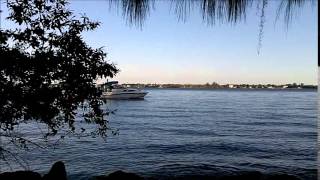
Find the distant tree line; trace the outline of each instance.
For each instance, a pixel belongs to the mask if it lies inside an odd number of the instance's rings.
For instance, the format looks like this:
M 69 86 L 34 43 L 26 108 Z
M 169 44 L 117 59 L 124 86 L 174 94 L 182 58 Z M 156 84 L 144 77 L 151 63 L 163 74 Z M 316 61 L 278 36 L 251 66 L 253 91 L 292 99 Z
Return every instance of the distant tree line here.
M 220 88 L 239 88 L 258 89 L 266 88 L 273 89 L 285 89 L 289 88 L 304 89 L 315 89 L 318 87 L 315 85 L 306 85 L 302 83 L 300 84 L 295 83 L 289 84 L 278 85 L 272 84 L 221 84 L 221 85 L 215 82 L 211 83 L 199 84 L 149 84 L 123 84 L 124 86 L 136 88 L 198 88 L 211 89 Z

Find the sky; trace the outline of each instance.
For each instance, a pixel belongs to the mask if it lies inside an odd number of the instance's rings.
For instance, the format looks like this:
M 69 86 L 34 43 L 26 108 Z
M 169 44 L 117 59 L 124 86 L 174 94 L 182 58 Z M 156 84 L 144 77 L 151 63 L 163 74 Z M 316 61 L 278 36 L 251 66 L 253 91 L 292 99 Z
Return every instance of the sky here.
M 216 82 L 220 84 L 234 83 L 263 84 L 279 84 L 294 83 L 317 84 L 317 25 L 317 7 L 312 7 L 308 4 L 303 8 L 287 29 L 282 19 L 275 23 L 276 1 L 268 4 L 266 12 L 266 20 L 260 55 L 257 52 L 260 16 L 254 7 L 248 13 L 245 21 L 234 25 L 228 24 L 217 24 L 213 26 L 209 26 L 202 21 L 201 15 L 198 10 L 194 10 L 185 22 L 178 21 L 169 1 L 156 1 L 155 8 L 149 15 L 142 28 L 130 26 L 122 16 L 121 11 L 109 8 L 108 2 L 101 0 L 92 1 L 86 0 L 72 0 L 69 6 L 77 14 L 84 13 L 92 20 L 100 21 L 101 25 L 97 30 L 85 33 L 84 37 L 88 44 L 96 48 L 101 47 L 108 53 L 107 59 L 118 67 L 120 71 L 113 80 L 117 80 L 121 83 L 175 83 L 200 84 Z M 2 27 L 11 26 L 3 22 Z

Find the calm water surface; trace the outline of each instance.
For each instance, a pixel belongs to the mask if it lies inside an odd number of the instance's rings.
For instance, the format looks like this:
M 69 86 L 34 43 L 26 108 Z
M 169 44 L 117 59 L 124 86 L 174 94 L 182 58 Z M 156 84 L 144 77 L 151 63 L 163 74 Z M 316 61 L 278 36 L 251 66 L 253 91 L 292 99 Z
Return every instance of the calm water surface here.
M 267 173 L 275 173 L 279 172 L 293 174 L 305 179 L 316 179 L 316 144 L 317 140 L 316 115 L 317 91 L 293 90 L 194 90 L 172 89 L 148 89 L 149 93 L 144 100 L 122 100 L 107 102 L 104 108 L 117 109 L 114 115 L 109 116 L 110 126 L 119 129 L 119 135 L 108 137 L 106 142 L 99 138 L 69 138 L 57 145 L 55 150 L 28 151 L 24 156 L 30 163 L 30 169 L 46 173 L 54 161 L 63 160 L 66 164 L 68 174 L 71 179 L 82 179 L 95 175 L 107 174 L 116 170 L 123 170 L 137 173 L 148 176 L 179 175 L 209 175 L 242 171 L 259 171 Z M 37 133 L 29 130 L 30 135 Z

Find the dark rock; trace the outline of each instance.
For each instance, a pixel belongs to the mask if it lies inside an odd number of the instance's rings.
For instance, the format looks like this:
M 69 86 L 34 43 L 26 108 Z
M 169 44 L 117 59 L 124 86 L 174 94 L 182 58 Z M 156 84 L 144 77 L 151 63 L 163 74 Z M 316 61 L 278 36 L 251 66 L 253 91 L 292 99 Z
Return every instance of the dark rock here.
M 267 176 L 266 180 L 299 180 L 301 179 L 297 177 L 292 175 L 284 174 L 280 174 L 278 175 L 271 175 Z
M 160 177 L 159 179 L 178 180 L 301 180 L 301 179 L 295 176 L 286 174 L 264 174 L 260 172 L 256 171 L 250 171 L 248 172 L 239 172 L 234 174 L 226 175 L 227 174 L 222 175 L 216 174 L 218 175 L 199 175 L 179 176 L 175 176 L 171 177 L 171 176 Z M 145 178 L 133 173 L 129 173 L 121 171 L 117 171 L 112 173 L 107 176 L 97 176 L 92 179 L 99 180 L 123 180 L 121 179 L 128 180 L 155 180 L 158 178 Z
M 143 180 L 144 178 L 139 176 L 139 175 L 132 173 L 130 173 L 124 172 L 120 170 L 121 171 L 117 171 L 112 173 L 107 176 L 96 176 L 95 179 L 98 180 Z
M 220 178 L 219 180 L 236 180 L 240 179 L 251 180 L 299 180 L 301 179 L 297 177 L 292 175 L 284 174 L 266 175 L 259 172 L 258 172 L 252 171 L 254 172 L 247 172 L 235 175 L 229 176 L 225 176 Z
M 50 170 L 49 173 L 44 175 L 42 179 L 47 180 L 67 180 L 67 175 L 64 163 L 60 161 L 59 161 L 55 163 Z
M 17 171 L 15 172 L 5 172 L 0 174 L 0 179 L 3 180 L 41 180 L 41 175 L 38 173 L 30 171 Z

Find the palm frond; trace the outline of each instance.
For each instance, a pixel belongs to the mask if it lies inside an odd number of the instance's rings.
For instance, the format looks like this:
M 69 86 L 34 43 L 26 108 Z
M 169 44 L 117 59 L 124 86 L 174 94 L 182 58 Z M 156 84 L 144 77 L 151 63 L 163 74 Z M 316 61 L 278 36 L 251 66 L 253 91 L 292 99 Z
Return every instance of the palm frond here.
M 171 4 L 170 8 L 174 7 L 174 11 L 178 18 L 178 20 L 186 21 L 188 16 L 195 8 L 199 8 L 203 21 L 209 25 L 213 25 L 217 22 L 235 24 L 245 19 L 248 11 L 251 7 L 256 7 L 259 13 L 260 18 L 257 50 L 259 55 L 262 44 L 264 26 L 266 19 L 266 6 L 270 0 L 170 0 Z M 115 5 L 122 10 L 123 17 L 125 18 L 130 25 L 135 25 L 142 27 L 143 24 L 150 12 L 151 7 L 154 7 L 156 0 L 108 0 L 111 5 Z M 311 6 L 316 6 L 317 0 L 278 0 L 279 4 L 276 10 L 276 22 L 282 14 L 284 18 L 284 22 L 288 27 L 294 17 L 304 5 L 311 2 Z M 256 6 L 251 5 L 256 4 Z
M 277 10 L 276 21 L 278 20 L 282 13 L 283 15 L 285 24 L 288 26 L 291 22 L 293 17 L 296 15 L 297 15 L 298 10 L 300 9 L 306 4 L 307 0 L 282 0 Z M 308 2 L 314 2 L 313 0 L 309 0 Z
M 153 7 L 154 1 L 155 0 L 109 0 L 110 4 L 110 6 L 114 6 L 113 5 L 118 8 L 120 7 L 121 8 L 123 17 L 125 18 L 130 25 L 135 25 L 141 27 L 145 20 L 149 14 L 151 7 Z
M 171 5 L 174 9 L 174 11 L 177 16 L 179 20 L 185 21 L 192 10 L 198 8 L 202 16 L 204 22 L 208 24 L 212 25 L 216 22 L 236 23 L 245 19 L 248 9 L 252 7 L 252 4 L 256 3 L 258 8 L 262 8 L 263 7 L 258 5 L 264 0 L 171 0 Z M 131 25 L 136 25 L 141 27 L 144 22 L 147 18 L 152 8 L 157 0 L 108 0 L 111 6 L 115 5 L 118 8 L 122 11 L 122 15 L 127 21 Z M 314 5 L 316 0 L 279 0 L 279 5 L 277 11 L 277 18 L 283 14 L 285 23 L 288 24 L 292 21 L 293 16 L 296 14 L 297 10 L 301 9 L 307 2 L 313 2 Z
M 190 13 L 194 8 L 197 0 L 181 0 L 179 1 L 175 0 L 171 0 L 171 6 L 169 7 L 173 7 L 174 5 L 174 11 L 177 16 L 179 21 L 181 20 L 185 22 Z
M 246 9 L 251 6 L 252 2 L 252 0 L 203 0 L 197 2 L 202 4 L 201 5 L 201 11 L 203 19 L 207 24 L 215 24 L 216 21 L 232 23 L 235 23 L 244 19 L 245 19 L 246 15 Z

